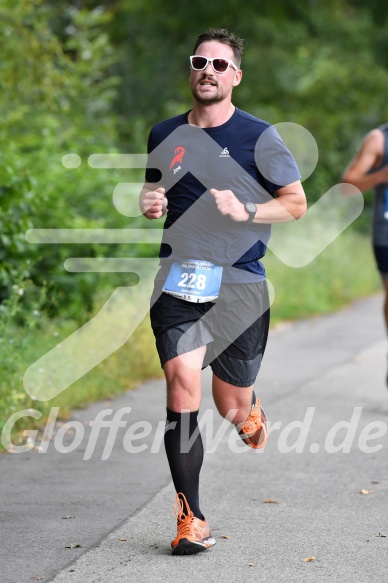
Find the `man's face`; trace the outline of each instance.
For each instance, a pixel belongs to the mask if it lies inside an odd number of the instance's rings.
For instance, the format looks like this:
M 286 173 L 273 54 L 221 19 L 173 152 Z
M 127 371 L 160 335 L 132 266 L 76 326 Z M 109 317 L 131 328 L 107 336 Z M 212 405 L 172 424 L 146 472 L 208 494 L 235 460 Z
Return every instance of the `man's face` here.
M 207 105 L 220 102 L 231 95 L 233 87 L 239 84 L 241 80 L 242 74 L 241 70 L 235 70 L 231 65 L 224 74 L 215 72 L 210 61 L 204 70 L 198 71 L 190 69 L 190 85 L 192 93 L 196 101 L 202 104 Z M 235 62 L 232 49 L 226 45 L 217 41 L 209 41 L 201 44 L 197 49 L 195 54 L 201 56 L 212 58 L 228 59 Z

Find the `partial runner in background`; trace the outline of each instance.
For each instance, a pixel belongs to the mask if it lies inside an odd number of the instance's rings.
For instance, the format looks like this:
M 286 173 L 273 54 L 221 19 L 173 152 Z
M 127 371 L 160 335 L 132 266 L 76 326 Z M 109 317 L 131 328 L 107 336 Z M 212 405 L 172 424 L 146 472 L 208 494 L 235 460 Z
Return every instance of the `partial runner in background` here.
M 381 277 L 385 292 L 384 309 L 384 316 L 387 333 L 388 333 L 388 123 L 369 132 L 363 139 L 356 155 L 351 161 L 342 176 L 343 182 L 354 184 L 362 193 L 373 188 L 374 194 L 374 202 L 372 226 L 372 241 L 377 267 Z M 387 371 L 386 381 L 388 387 L 388 372 Z

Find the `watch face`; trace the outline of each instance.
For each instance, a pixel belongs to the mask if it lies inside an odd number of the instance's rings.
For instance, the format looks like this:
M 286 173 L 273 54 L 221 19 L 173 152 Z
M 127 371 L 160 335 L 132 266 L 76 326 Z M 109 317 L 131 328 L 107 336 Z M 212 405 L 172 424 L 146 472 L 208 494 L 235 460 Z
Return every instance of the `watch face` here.
M 256 213 L 257 209 L 256 205 L 254 203 L 250 202 L 249 202 L 245 204 L 245 208 L 248 213 Z

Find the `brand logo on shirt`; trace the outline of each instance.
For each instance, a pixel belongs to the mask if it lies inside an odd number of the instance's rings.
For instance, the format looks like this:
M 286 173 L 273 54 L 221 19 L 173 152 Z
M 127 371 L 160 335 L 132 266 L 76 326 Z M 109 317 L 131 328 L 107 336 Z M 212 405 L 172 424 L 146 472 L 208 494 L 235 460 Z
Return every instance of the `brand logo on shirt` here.
M 185 153 L 185 148 L 181 146 L 178 146 L 175 150 L 175 155 L 172 160 L 170 164 L 169 170 L 171 171 L 174 168 L 174 174 L 180 170 L 181 170 L 181 166 L 180 165 L 182 163 L 183 157 Z M 173 167 L 177 164 L 179 164 L 178 168 Z
M 219 156 L 220 157 L 230 157 L 230 155 L 228 149 L 225 147 L 221 152 Z

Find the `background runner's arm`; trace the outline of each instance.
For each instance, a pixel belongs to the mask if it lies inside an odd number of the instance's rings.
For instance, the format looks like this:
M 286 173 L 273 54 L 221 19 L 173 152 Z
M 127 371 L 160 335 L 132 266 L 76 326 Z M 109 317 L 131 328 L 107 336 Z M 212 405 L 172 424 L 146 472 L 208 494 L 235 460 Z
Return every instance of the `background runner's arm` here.
M 381 183 L 388 182 L 388 166 L 385 166 L 381 169 L 368 174 L 373 168 L 378 166 L 381 162 L 384 150 L 384 136 L 382 130 L 376 129 L 369 133 L 364 139 L 358 152 L 345 171 L 342 177 L 343 182 L 352 184 L 358 188 L 362 193 Z M 346 194 L 345 188 L 343 193 Z

